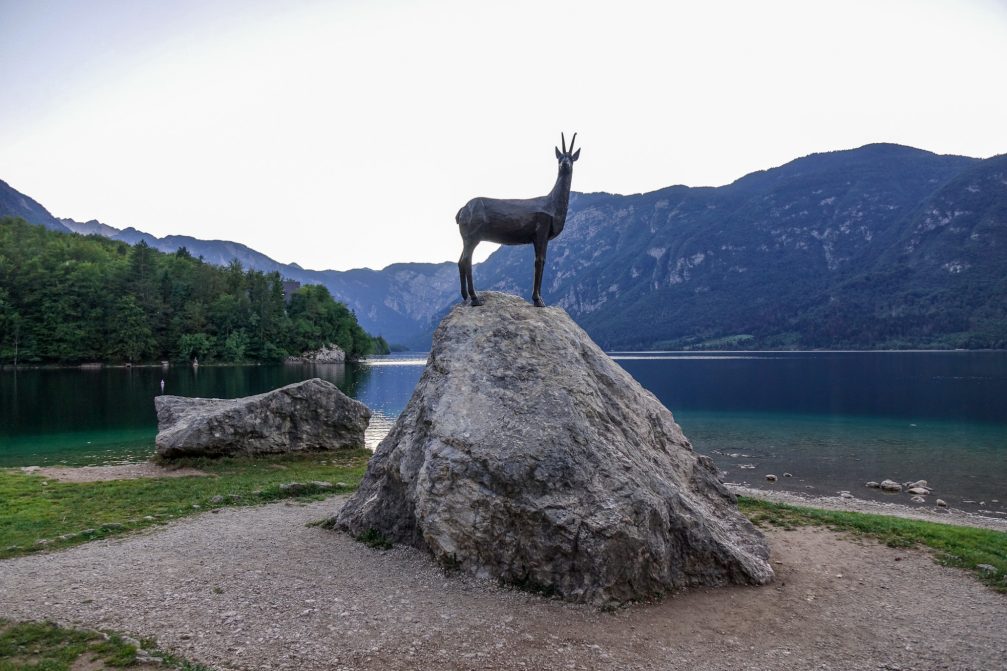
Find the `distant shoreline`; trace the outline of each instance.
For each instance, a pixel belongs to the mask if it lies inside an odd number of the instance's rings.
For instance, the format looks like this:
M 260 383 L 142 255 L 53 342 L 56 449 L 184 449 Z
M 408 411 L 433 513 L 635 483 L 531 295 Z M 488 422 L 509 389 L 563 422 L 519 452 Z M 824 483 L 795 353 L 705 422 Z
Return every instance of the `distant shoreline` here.
M 158 368 L 168 369 L 175 368 L 195 368 L 192 365 L 184 362 L 164 364 L 145 363 L 139 364 L 103 363 L 99 362 L 89 363 L 76 364 L 18 364 L 15 368 L 14 364 L 0 364 L 0 370 L 6 371 L 25 370 L 70 370 L 93 371 L 107 369 L 126 369 L 141 368 L 145 369 Z M 308 362 L 292 362 L 278 361 L 276 362 L 223 362 L 201 363 L 196 368 L 250 367 L 273 365 L 304 365 Z M 321 364 L 325 365 L 344 365 L 342 364 Z M 321 365 L 316 363 L 310 363 L 310 365 Z
M 1007 349 L 982 348 L 968 349 L 783 349 L 737 350 L 698 349 L 686 350 L 605 350 L 605 353 L 617 359 L 621 355 L 648 355 L 671 354 L 688 356 L 692 355 L 745 354 L 814 354 L 927 353 L 960 353 L 1007 352 Z M 121 363 L 86 362 L 72 364 L 36 363 L 12 365 L 8 363 L 0 364 L 0 371 L 17 370 L 97 370 L 107 368 L 118 369 L 141 368 L 188 368 L 192 365 L 184 362 L 127 364 Z M 301 365 L 307 362 L 290 362 L 278 361 L 274 362 L 256 361 L 254 362 L 214 362 L 200 363 L 198 367 L 228 367 L 278 365 Z M 428 355 L 430 350 L 422 351 L 411 351 L 395 352 L 391 355 Z M 347 363 L 358 363 L 375 357 L 369 356 L 357 361 L 347 361 Z M 378 355 L 384 357 L 390 355 Z

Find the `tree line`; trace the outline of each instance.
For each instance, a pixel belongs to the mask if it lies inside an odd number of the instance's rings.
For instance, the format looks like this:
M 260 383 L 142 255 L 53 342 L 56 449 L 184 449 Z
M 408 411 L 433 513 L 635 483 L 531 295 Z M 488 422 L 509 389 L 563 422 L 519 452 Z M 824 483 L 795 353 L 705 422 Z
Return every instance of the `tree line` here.
M 335 301 L 323 285 L 302 286 L 286 300 L 281 275 L 245 269 L 236 261 L 225 267 L 216 267 L 192 256 L 184 247 L 172 254 L 162 253 L 141 242 L 133 246 L 99 237 L 54 232 L 12 217 L 0 217 L 0 363 L 142 362 L 163 360 L 213 362 L 260 362 L 273 361 L 335 343 L 352 359 L 389 350 L 385 340 L 367 335 L 347 306 Z

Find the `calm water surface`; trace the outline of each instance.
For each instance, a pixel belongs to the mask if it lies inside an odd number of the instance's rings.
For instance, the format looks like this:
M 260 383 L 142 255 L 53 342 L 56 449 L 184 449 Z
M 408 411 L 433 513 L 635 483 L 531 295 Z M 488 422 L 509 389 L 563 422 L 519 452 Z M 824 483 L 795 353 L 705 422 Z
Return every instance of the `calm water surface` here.
M 623 367 L 670 408 L 697 450 L 711 455 L 730 481 L 823 495 L 849 490 L 859 497 L 886 497 L 862 486 L 865 481 L 889 478 L 899 481 L 928 479 L 941 498 L 958 507 L 1007 512 L 1007 352 L 819 352 L 807 353 L 612 353 Z M 375 447 L 404 407 L 422 373 L 425 355 L 395 355 L 353 365 L 136 368 L 132 369 L 0 371 L 0 467 L 55 463 L 90 464 L 140 460 L 152 454 L 156 423 L 152 402 L 164 378 L 166 394 L 229 398 L 259 393 L 311 377 L 323 377 L 369 406 L 374 411 L 367 443 Z M 767 472 L 781 477 L 774 486 L 765 482 Z M 908 496 L 887 497 L 908 504 Z

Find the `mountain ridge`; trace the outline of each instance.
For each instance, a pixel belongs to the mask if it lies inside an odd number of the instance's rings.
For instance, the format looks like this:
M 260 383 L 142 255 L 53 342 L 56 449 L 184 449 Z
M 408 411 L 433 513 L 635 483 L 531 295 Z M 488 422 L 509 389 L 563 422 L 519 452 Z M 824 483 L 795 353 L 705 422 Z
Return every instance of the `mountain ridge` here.
M 68 228 L 42 205 L 30 197 L 23 194 L 11 187 L 7 182 L 0 180 L 0 214 L 13 216 L 21 218 L 30 223 L 40 225 L 48 229 L 63 232 L 71 232 Z

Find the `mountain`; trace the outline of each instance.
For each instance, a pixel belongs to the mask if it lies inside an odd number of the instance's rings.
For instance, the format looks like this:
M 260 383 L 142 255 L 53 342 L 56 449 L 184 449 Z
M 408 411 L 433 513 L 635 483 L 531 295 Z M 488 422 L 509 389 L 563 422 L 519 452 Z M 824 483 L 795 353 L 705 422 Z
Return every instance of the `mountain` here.
M 871 144 L 857 149 L 814 154 L 745 176 L 723 187 L 673 186 L 643 194 L 573 193 L 565 232 L 550 243 L 543 289 L 545 302 L 565 308 L 600 344 L 609 349 L 695 348 L 936 347 L 1007 347 L 1007 155 L 984 159 L 943 155 L 894 144 Z M 245 267 L 278 273 L 304 283 L 319 283 L 354 310 L 366 331 L 418 349 L 427 348 L 434 326 L 459 297 L 457 264 L 397 263 L 381 270 L 317 271 L 278 262 L 239 243 L 170 236 L 160 239 L 132 228 L 119 231 L 95 222 L 67 222 L 68 227 L 170 251 L 182 246 L 211 263 L 224 265 L 236 259 Z M 527 247 L 502 247 L 474 269 L 477 289 L 495 289 L 530 295 L 534 253 Z M 0 215 L 6 212 L 8 198 L 0 200 Z
M 876 144 L 853 150 L 811 155 L 717 188 L 673 187 L 639 195 L 577 194 L 564 233 L 550 244 L 543 294 L 546 302 L 564 307 L 600 343 L 607 348 L 758 347 L 1007 347 L 1004 282 L 1007 277 L 1007 183 L 1003 156 L 984 160 L 935 154 L 898 145 Z M 533 261 L 529 250 L 509 247 L 494 254 L 476 273 L 477 287 L 526 291 Z
M 108 238 L 112 238 L 121 231 L 120 230 L 93 219 L 86 222 L 78 222 L 72 219 L 66 218 L 60 218 L 59 221 L 67 228 L 71 231 L 83 235 L 98 235 Z
M 8 215 L 21 218 L 30 223 L 43 226 L 48 229 L 63 232 L 69 232 L 66 227 L 38 202 L 12 188 L 5 182 L 0 179 L 0 215 Z

